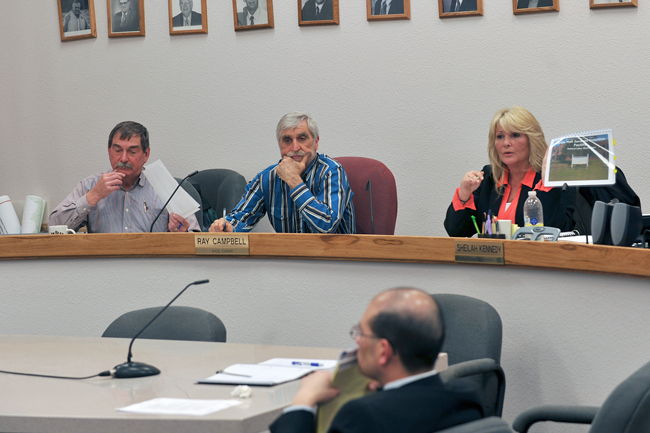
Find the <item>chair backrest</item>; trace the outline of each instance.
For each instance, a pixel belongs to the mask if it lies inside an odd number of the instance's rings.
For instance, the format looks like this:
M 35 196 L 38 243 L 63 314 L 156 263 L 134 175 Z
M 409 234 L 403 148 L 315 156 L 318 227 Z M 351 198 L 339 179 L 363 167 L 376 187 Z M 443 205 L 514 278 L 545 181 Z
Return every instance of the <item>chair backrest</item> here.
M 394 235 L 398 208 L 396 182 L 392 172 L 381 162 L 373 159 L 362 157 L 338 157 L 333 158 L 342 165 L 346 173 L 351 187 L 354 194 L 353 199 L 357 234 L 372 234 L 369 192 L 365 190 L 367 185 L 371 181 L 373 215 L 374 219 L 374 234 L 389 235 Z
M 244 193 L 247 183 L 244 177 L 235 171 L 227 169 L 206 169 L 193 176 L 189 179 L 201 197 L 201 203 L 205 214 L 210 207 L 220 219 L 223 208 L 226 208 L 226 213 L 232 211 L 241 199 Z M 206 231 L 210 224 L 203 224 Z
M 625 433 L 650 432 L 650 363 L 647 363 L 615 388 L 613 392 L 609 395 L 594 418 L 589 433 Z
M 226 329 L 222 321 L 212 313 L 198 308 L 182 306 L 171 306 L 141 334 L 139 338 L 150 339 L 200 341 L 226 342 Z M 164 307 L 154 307 L 128 312 L 122 315 L 112 322 L 103 333 L 102 337 L 126 338 L 132 338 Z
M 502 322 L 498 313 L 489 303 L 472 297 L 454 294 L 437 294 L 431 294 L 438 304 L 443 314 L 445 326 L 445 339 L 443 344 L 442 351 L 448 353 L 449 365 L 474 359 L 489 358 L 493 359 L 496 363 L 500 363 L 502 343 Z
M 181 189 L 182 188 L 200 205 L 200 209 L 195 213 L 195 215 L 199 224 L 202 229 L 203 223 L 203 207 L 201 202 L 201 198 L 198 192 L 189 180 L 185 180 L 181 185 Z M 175 178 L 176 181 L 180 183 L 183 178 Z
M 502 369 L 498 366 L 500 362 L 502 343 L 502 322 L 498 313 L 491 305 L 484 301 L 466 296 L 454 294 L 432 294 L 438 304 L 443 315 L 445 327 L 445 339 L 441 350 L 448 354 L 448 360 L 450 367 L 459 363 L 471 364 L 492 359 L 497 364 L 496 368 L 477 369 L 478 373 L 466 376 L 475 383 L 478 389 L 484 410 L 484 416 L 501 416 L 505 392 L 505 376 Z

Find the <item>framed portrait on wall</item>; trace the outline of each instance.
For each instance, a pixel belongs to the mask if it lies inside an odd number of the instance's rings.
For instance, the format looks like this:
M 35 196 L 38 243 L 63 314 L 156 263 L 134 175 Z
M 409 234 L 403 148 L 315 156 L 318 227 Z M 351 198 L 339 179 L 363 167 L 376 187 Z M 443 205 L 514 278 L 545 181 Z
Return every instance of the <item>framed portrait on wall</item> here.
M 108 37 L 145 36 L 144 0 L 107 0 L 108 16 Z
M 204 33 L 208 33 L 207 16 L 207 9 L 206 0 L 169 0 L 169 19 L 170 35 Z
M 96 37 L 96 27 L 94 5 L 93 0 L 57 0 L 59 14 L 61 41 L 68 41 Z
M 406 19 L 410 19 L 410 0 L 366 0 L 367 4 L 367 20 L 370 21 L 393 20 Z
M 298 0 L 298 20 L 299 26 L 318 25 L 339 24 L 339 0 Z
M 603 8 L 626 7 L 637 7 L 637 0 L 622 1 L 620 0 L 589 0 L 591 9 Z
M 439 12 L 439 18 L 459 17 L 466 16 L 483 16 L 483 0 L 438 0 Z
M 559 11 L 559 0 L 513 0 L 513 14 L 517 15 L 520 14 L 533 13 L 546 12 Z
M 264 28 L 274 28 L 273 13 L 273 9 L 272 0 L 233 0 L 233 11 L 235 31 L 246 30 L 250 30 Z

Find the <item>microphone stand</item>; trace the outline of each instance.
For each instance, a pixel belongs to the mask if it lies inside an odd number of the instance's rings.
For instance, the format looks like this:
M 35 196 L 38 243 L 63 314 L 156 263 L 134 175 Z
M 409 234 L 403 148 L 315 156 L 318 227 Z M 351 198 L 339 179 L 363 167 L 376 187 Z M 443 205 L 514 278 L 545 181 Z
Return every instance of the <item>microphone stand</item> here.
M 369 201 L 370 213 L 371 227 L 371 231 L 373 235 L 375 234 L 374 225 L 373 205 L 372 196 L 371 180 L 368 180 L 366 187 L 366 191 L 369 191 Z
M 148 327 L 188 288 L 193 285 L 205 284 L 210 281 L 206 279 L 193 282 L 189 284 L 182 290 L 135 335 L 131 341 L 128 349 L 127 362 L 119 365 L 115 366 L 112 372 L 113 377 L 118 378 L 133 378 L 150 376 L 160 374 L 160 370 L 153 366 L 144 363 L 136 362 L 132 362 L 132 346 L 136 338 L 141 335 L 144 330 Z
M 151 233 L 156 222 L 170 201 L 184 181 L 191 177 L 195 175 L 200 171 L 196 170 L 195 171 L 188 175 L 184 178 L 182 180 L 175 189 L 170 196 L 167 201 L 161 209 L 157 215 L 152 223 L 150 229 Z
M 563 183 L 562 190 L 568 192 L 571 200 L 574 206 L 580 217 L 582 225 L 584 230 L 585 236 L 585 243 L 589 245 L 588 238 L 588 232 L 585 221 L 584 217 L 583 217 L 579 207 L 578 206 L 573 194 L 570 188 L 567 183 Z

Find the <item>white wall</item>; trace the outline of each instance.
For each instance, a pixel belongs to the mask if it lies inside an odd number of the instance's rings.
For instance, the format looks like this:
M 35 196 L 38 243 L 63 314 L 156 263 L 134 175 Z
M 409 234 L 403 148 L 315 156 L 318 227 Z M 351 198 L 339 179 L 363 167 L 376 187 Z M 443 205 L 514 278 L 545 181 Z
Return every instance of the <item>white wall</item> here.
M 486 146 L 488 125 L 496 109 L 517 104 L 531 109 L 545 129 L 547 140 L 568 132 L 612 126 L 620 165 L 643 202 L 650 200 L 650 189 L 643 169 L 650 156 L 644 133 L 646 103 L 650 99 L 648 45 L 650 11 L 643 2 L 639 8 L 589 10 L 587 0 L 561 0 L 561 12 L 514 16 L 510 1 L 484 0 L 485 16 L 440 20 L 434 0 L 411 0 L 412 20 L 367 23 L 363 1 L 340 1 L 341 25 L 298 28 L 296 1 L 275 0 L 275 28 L 234 33 L 231 1 L 208 1 L 209 35 L 168 36 L 167 2 L 145 0 L 147 37 L 107 39 L 106 2 L 95 0 L 98 39 L 60 43 L 56 4 L 0 1 L 0 14 L 29 18 L 30 27 L 22 26 L 23 20 L 7 20 L 0 31 L 0 147 L 0 192 L 20 201 L 29 193 L 47 198 L 51 209 L 62 200 L 82 177 L 108 167 L 107 135 L 117 122 L 129 119 L 140 121 L 151 130 L 152 160 L 162 159 L 175 176 L 182 176 L 196 169 L 227 167 L 240 171 L 247 179 L 280 157 L 273 133 L 278 119 L 287 111 L 300 110 L 313 114 L 321 129 L 321 150 L 330 156 L 359 155 L 383 160 L 395 174 L 399 193 L 398 235 L 445 235 L 442 220 L 454 190 L 465 170 L 480 168 L 487 162 Z

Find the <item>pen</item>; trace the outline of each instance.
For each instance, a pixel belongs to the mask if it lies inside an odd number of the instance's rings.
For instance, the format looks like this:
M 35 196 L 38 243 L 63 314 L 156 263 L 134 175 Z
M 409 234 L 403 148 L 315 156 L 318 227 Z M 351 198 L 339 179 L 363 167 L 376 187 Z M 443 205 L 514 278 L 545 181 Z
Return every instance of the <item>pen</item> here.
M 472 215 L 471 218 L 478 234 L 481 234 L 479 230 L 479 228 L 477 224 L 476 219 L 474 215 Z
M 292 365 L 307 366 L 318 367 L 322 367 L 323 365 L 322 363 L 312 362 L 308 362 L 294 361 L 293 360 Z
M 221 370 L 216 372 L 218 374 L 224 374 L 236 376 L 247 377 L 252 377 L 252 375 L 242 374 L 238 373 L 234 373 L 226 372 L 225 370 Z
M 178 230 L 180 230 L 182 226 L 182 222 L 180 223 L 179 224 L 179 225 L 177 229 Z
M 224 221 L 223 226 L 223 232 L 226 232 L 227 223 L 226 220 L 226 208 L 224 207 L 222 212 L 222 216 Z

